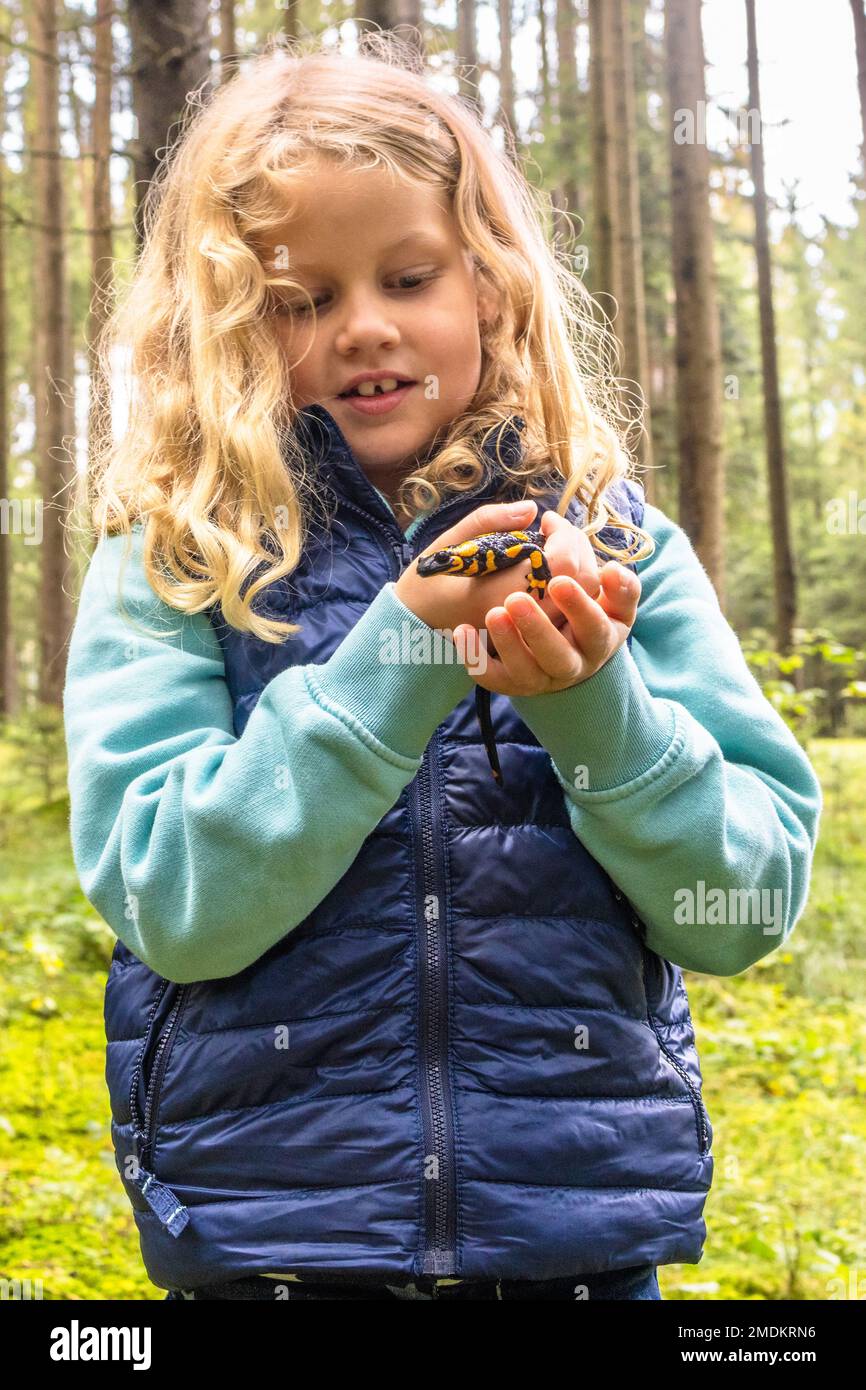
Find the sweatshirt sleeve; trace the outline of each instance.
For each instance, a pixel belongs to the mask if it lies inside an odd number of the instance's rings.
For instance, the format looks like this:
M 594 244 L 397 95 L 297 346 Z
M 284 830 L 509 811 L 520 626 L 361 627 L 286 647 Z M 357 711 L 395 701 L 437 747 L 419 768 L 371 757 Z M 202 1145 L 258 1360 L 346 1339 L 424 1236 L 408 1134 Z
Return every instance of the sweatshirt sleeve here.
M 142 562 L 143 530 L 138 524 L 128 560 L 125 536 L 101 539 L 85 575 L 69 650 L 64 695 L 72 854 L 84 894 L 127 947 L 162 977 L 181 983 L 224 977 L 245 969 L 308 915 L 347 871 L 365 840 L 416 774 L 432 732 L 474 685 L 459 658 L 435 665 L 384 660 L 382 630 L 431 632 L 386 585 L 326 663 L 289 666 L 266 685 L 240 737 L 236 737 L 221 647 L 208 616 L 183 614 L 160 601 L 147 579 Z
M 723 615 L 715 591 L 686 534 L 660 510 L 647 503 L 643 525 L 655 539 L 656 551 L 636 567 L 643 586 L 630 651 L 625 644 L 591 678 L 561 692 L 512 699 L 516 710 L 550 754 L 575 833 L 629 899 L 650 949 L 687 969 L 721 976 L 737 974 L 784 942 L 805 908 L 822 803 L 821 787 L 808 758 L 747 667 L 737 636 Z

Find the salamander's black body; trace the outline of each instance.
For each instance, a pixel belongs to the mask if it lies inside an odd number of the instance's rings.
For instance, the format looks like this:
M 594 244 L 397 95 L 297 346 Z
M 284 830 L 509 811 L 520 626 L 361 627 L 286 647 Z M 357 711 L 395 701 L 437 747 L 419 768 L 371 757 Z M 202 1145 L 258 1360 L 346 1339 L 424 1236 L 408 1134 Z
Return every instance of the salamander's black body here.
M 528 591 L 538 590 L 540 599 L 544 597 L 547 582 L 552 577 L 543 552 L 544 536 L 540 530 L 517 530 L 485 533 L 472 539 L 440 550 L 418 560 L 418 572 L 421 577 L 443 574 L 478 577 L 512 567 L 525 558 L 530 559 L 531 569 Z
M 547 584 L 552 576 L 543 552 L 544 536 L 540 530 L 516 530 L 484 533 L 470 540 L 439 550 L 418 560 L 418 574 L 422 577 L 445 575 L 481 578 L 491 573 L 502 571 L 528 559 L 530 563 L 527 589 L 541 601 L 545 597 Z M 477 684 L 475 696 L 478 718 L 494 777 L 500 785 L 504 785 L 496 747 L 490 709 L 490 692 Z

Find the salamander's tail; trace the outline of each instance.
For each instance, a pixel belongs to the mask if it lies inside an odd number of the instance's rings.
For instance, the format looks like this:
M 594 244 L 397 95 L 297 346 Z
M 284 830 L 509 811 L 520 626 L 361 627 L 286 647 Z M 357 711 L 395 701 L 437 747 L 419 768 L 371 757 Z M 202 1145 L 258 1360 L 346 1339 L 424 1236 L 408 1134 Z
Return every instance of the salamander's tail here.
M 475 699 L 477 716 L 492 772 L 494 778 L 500 787 L 505 785 L 499 761 L 491 712 L 490 691 L 479 685 L 476 685 Z

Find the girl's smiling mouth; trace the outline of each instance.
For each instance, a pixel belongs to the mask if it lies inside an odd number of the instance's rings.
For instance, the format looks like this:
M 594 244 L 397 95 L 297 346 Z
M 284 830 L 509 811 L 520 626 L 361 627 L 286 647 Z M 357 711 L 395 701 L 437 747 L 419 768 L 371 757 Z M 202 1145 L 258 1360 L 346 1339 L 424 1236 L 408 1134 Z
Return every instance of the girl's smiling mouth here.
M 414 387 L 416 382 L 399 382 L 395 388 L 383 391 L 379 389 L 382 383 L 376 383 L 374 394 L 352 394 L 341 395 L 336 398 L 343 402 L 357 412 L 369 416 L 386 414 L 395 409 Z M 369 386 L 365 386 L 365 390 L 370 390 Z

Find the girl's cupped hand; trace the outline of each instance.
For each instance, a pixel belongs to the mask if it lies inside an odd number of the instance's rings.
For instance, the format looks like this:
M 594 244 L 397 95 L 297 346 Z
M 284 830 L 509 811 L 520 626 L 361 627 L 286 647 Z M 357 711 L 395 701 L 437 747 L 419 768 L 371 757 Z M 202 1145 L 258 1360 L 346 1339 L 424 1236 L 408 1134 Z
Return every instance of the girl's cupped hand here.
M 557 617 L 550 619 L 547 601 L 542 605 L 527 592 L 513 592 L 485 613 L 484 625 L 490 640 L 486 641 L 465 622 L 453 629 L 453 640 L 470 676 L 483 688 L 512 697 L 559 691 L 587 680 L 601 668 L 626 641 L 636 618 L 642 586 L 637 574 L 615 561 L 609 561 L 599 570 L 595 553 L 582 530 L 554 511 L 544 512 L 538 525 L 545 537 L 544 553 L 553 576 L 546 589 Z
M 526 593 L 529 559 L 514 566 L 475 576 L 450 573 L 422 577 L 418 575 L 418 556 L 402 573 L 395 585 L 396 596 L 412 611 L 432 628 L 448 633 L 452 640 L 459 626 L 474 631 L 484 630 L 487 612 L 505 603 L 511 595 Z M 422 554 L 427 557 L 442 549 L 468 541 L 484 533 L 537 528 L 539 505 L 531 499 L 518 504 L 486 503 L 434 539 Z M 585 545 L 588 558 L 583 560 L 583 580 L 596 592 L 598 588 L 596 561 L 587 540 L 575 527 L 568 530 Z M 564 621 L 560 610 L 551 598 L 545 597 L 540 606 L 536 598 L 531 601 L 544 609 L 554 623 Z M 460 660 L 467 660 L 461 651 Z

